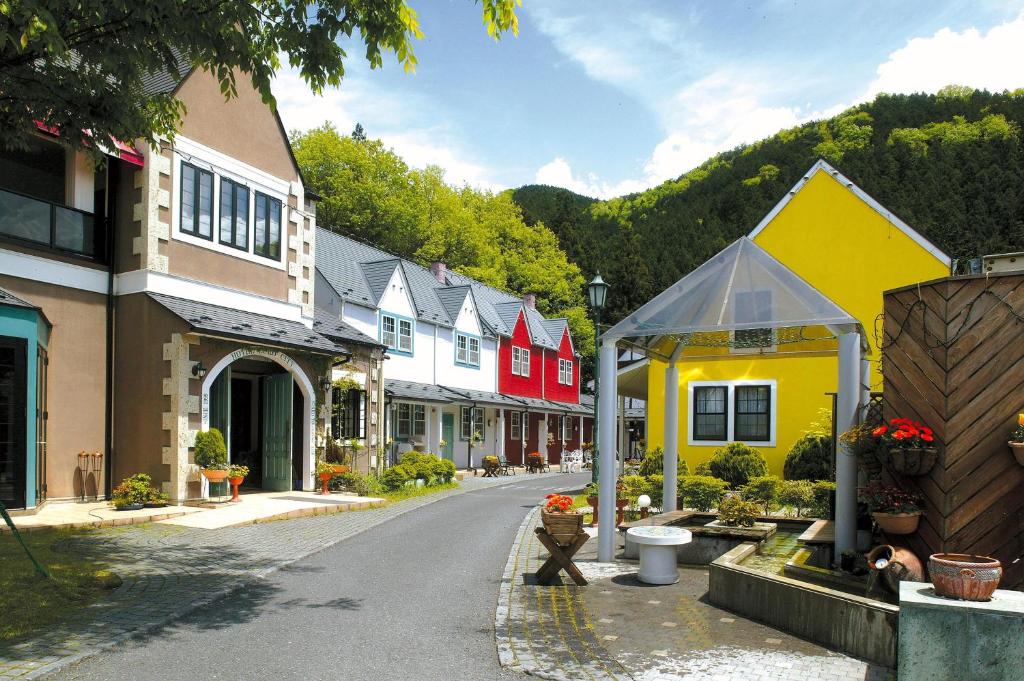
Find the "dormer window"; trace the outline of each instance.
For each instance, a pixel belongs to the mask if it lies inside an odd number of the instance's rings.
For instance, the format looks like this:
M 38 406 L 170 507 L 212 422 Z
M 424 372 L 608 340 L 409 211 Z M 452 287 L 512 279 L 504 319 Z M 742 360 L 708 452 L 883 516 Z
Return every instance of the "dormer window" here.
M 558 383 L 564 385 L 573 385 L 573 361 L 560 358 L 559 361 L 559 366 Z
M 456 331 L 456 359 L 455 357 L 456 364 L 470 367 L 479 368 L 480 364 L 480 340 L 478 337 Z
M 530 377 L 530 350 L 516 346 L 512 346 L 512 374 L 517 376 Z
M 413 354 L 413 321 L 393 314 L 382 313 L 380 327 L 380 342 L 393 351 L 405 354 Z

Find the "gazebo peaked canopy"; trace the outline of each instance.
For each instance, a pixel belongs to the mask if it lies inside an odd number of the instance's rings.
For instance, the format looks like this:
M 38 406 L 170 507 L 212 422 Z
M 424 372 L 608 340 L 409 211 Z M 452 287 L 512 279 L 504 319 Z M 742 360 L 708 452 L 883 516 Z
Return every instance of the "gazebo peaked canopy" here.
M 776 329 L 808 326 L 857 328 L 857 320 L 748 238 L 743 236 L 601 335 L 606 340 L 632 339 L 639 345 L 648 347 L 652 344 L 639 339 L 755 329 Z

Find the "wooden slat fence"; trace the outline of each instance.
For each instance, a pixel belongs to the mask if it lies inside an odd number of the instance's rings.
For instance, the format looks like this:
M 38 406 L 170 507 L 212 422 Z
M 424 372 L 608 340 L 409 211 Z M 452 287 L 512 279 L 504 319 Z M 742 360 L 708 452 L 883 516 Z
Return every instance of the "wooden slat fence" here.
M 1024 466 L 1017 464 L 1006 443 L 1019 412 L 1024 412 L 1024 274 L 998 276 L 946 279 L 887 292 L 884 298 L 884 338 L 882 356 L 885 419 L 900 415 L 924 422 L 935 430 L 940 449 L 939 461 L 928 476 L 901 478 L 888 468 L 883 475 L 925 496 L 925 512 L 918 533 L 908 538 L 909 545 L 922 557 L 941 551 L 993 555 L 1004 564 L 1004 588 L 1024 584 Z

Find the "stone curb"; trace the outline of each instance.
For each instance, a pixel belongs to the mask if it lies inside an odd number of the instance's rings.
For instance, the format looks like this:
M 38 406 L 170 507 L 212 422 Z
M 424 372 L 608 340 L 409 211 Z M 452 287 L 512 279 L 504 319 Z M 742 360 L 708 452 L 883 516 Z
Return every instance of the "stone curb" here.
M 451 497 L 493 487 L 501 487 L 517 481 L 503 481 L 499 483 L 468 489 L 462 487 L 447 492 L 402 501 L 421 501 L 375 523 L 370 524 L 332 542 L 322 544 L 314 550 L 281 561 L 271 566 L 247 575 L 241 575 L 229 585 L 209 591 L 202 596 L 186 603 L 179 609 L 127 632 L 114 635 L 99 645 L 39 666 L 26 673 L 15 676 L 10 674 L 14 669 L 0 669 L 0 680 L 16 679 L 20 681 L 40 678 L 83 660 L 102 653 L 124 642 L 166 626 L 217 600 L 267 577 L 275 572 L 318 553 L 348 539 L 412 511 Z M 32 662 L 24 663 L 31 666 Z M 264 522 L 270 519 L 260 519 Z

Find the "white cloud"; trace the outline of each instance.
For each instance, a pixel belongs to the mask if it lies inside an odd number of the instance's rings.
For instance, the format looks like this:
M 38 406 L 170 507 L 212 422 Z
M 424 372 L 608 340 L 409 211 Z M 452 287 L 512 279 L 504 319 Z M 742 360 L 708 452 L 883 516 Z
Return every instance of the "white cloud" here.
M 600 180 L 595 174 L 589 174 L 583 177 L 575 176 L 569 163 L 563 157 L 557 157 L 550 162 L 538 169 L 534 179 L 535 183 L 566 188 L 583 195 L 598 198 L 609 198 L 642 190 L 650 186 L 641 181 L 635 180 L 627 180 L 614 184 L 609 184 Z
M 934 92 L 946 85 L 957 84 L 992 90 L 1014 89 L 1024 86 L 1024 75 L 1021 71 L 1021 65 L 1024 61 L 1024 14 L 1015 20 L 998 25 L 983 33 L 972 27 L 958 33 L 947 27 L 937 31 L 933 36 L 910 39 L 904 47 L 891 53 L 886 61 L 877 68 L 877 76 L 867 89 L 863 99 L 871 99 L 881 92 L 890 93 Z
M 339 88 L 326 89 L 321 96 L 314 95 L 294 70 L 283 71 L 276 78 L 273 87 L 282 119 L 287 129 L 307 130 L 329 121 L 342 133 L 352 130 L 357 122 L 363 123 L 370 137 L 377 138 L 403 158 L 410 167 L 422 168 L 428 165 L 438 165 L 445 169 L 445 177 L 451 184 L 466 184 L 483 189 L 498 190 L 504 188 L 494 181 L 491 171 L 483 165 L 469 159 L 452 131 L 443 126 L 433 124 L 423 125 L 420 120 L 447 120 L 432 101 L 406 93 L 398 95 L 376 85 L 372 76 L 350 69 Z M 415 112 L 418 117 L 413 117 L 407 112 Z

